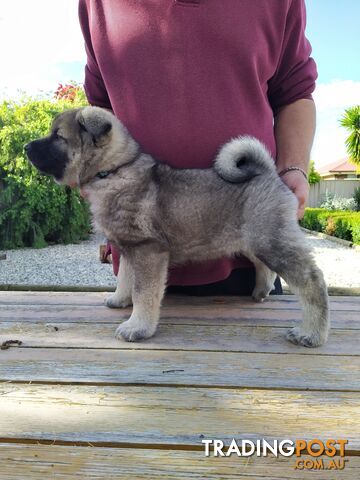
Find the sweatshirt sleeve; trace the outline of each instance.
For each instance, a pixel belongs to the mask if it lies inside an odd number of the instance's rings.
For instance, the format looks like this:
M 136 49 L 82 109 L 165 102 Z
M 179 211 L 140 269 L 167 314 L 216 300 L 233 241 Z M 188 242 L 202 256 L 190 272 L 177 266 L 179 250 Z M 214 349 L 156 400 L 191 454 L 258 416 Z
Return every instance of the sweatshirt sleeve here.
M 268 86 L 268 97 L 275 116 L 281 107 L 292 103 L 300 99 L 312 99 L 312 93 L 315 88 L 315 83 L 317 76 L 317 70 L 315 62 L 310 56 L 311 52 L 311 45 L 305 36 L 306 16 L 306 12 L 304 0 L 292 0 L 288 12 L 280 57 L 276 71 L 274 75 L 270 80 Z
M 89 0 L 79 0 L 79 6 L 78 8 L 80 25 L 85 43 L 85 49 L 87 57 L 87 63 L 85 67 L 85 72 L 84 87 L 87 98 L 90 104 L 101 107 L 111 109 L 112 107 L 96 58 L 95 52 L 92 44 L 90 18 L 91 20 L 91 6 Z

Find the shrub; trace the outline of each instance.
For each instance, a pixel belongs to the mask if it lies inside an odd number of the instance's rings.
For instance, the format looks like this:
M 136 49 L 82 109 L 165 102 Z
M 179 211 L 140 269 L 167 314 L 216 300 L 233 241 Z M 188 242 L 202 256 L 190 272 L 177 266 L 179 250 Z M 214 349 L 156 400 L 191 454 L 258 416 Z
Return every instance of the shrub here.
M 341 217 L 336 220 L 335 236 L 351 241 L 357 244 L 360 244 L 360 213 L 356 213 Z
M 356 211 L 360 211 L 360 187 L 359 187 L 355 189 L 353 197 L 356 205 Z
M 335 221 L 333 217 L 328 217 L 325 229 L 325 233 L 330 236 L 335 235 L 336 229 L 336 225 Z
M 88 207 L 75 191 L 67 187 L 57 185 L 52 178 L 39 174 L 26 158 L 23 149 L 24 144 L 36 138 L 46 135 L 55 115 L 66 109 L 80 106 L 85 104 L 85 97 L 83 92 L 79 87 L 75 87 L 77 91 L 73 98 L 60 100 L 25 98 L 18 101 L 4 101 L 0 106 L 0 248 L 11 248 L 28 246 L 37 247 L 42 247 L 50 243 L 69 243 L 78 241 L 87 237 L 90 229 Z
M 330 193 L 326 190 L 325 199 L 319 207 L 327 210 L 356 211 L 356 202 L 354 198 L 345 198 L 339 197 Z
M 315 166 L 314 161 L 310 161 L 308 175 L 308 181 L 310 185 L 313 184 L 319 183 L 321 179 L 321 177 L 319 173 L 315 170 Z
M 328 218 L 331 217 L 333 218 L 343 214 L 345 212 L 338 211 L 340 212 L 326 210 L 321 208 L 306 208 L 304 216 L 300 223 L 303 226 L 308 229 L 320 232 L 324 232 L 326 228 L 328 222 Z
M 300 225 L 310 230 L 322 232 L 347 240 L 354 242 L 352 243 L 360 244 L 360 212 L 327 210 L 319 208 L 307 208 L 303 218 L 300 222 Z

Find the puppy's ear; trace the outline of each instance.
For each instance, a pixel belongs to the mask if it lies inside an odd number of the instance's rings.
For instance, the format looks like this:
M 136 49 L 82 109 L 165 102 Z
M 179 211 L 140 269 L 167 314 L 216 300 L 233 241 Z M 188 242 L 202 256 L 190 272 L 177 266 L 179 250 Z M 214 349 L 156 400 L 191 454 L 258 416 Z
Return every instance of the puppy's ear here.
M 96 142 L 104 137 L 111 131 L 112 127 L 112 123 L 109 117 L 109 113 L 97 107 L 86 107 L 80 111 L 77 117 L 78 123 L 81 129 L 89 133 L 92 137 L 94 142 Z

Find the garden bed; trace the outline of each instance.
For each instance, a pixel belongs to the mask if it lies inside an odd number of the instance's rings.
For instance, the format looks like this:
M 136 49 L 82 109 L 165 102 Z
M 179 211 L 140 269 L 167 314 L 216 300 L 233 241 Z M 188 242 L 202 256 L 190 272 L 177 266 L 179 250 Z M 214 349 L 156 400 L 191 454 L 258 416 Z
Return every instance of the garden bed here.
M 307 208 L 303 218 L 300 222 L 300 225 L 305 228 L 317 232 L 321 232 L 333 237 L 336 237 L 354 243 L 352 244 L 360 245 L 360 212 L 348 211 L 327 210 L 322 208 Z

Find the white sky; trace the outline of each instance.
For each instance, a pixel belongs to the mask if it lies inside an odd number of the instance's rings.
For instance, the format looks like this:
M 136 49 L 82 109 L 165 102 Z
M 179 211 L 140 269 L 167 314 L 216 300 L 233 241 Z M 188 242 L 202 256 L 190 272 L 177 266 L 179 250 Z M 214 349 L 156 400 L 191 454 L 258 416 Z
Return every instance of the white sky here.
M 79 0 L 0 0 L 0 54 L 1 62 L 0 85 L 0 99 L 13 98 L 19 90 L 33 94 L 42 91 L 53 92 L 59 83 L 65 83 L 71 80 L 82 81 L 85 57 L 83 40 L 78 22 L 77 6 Z M 340 127 L 338 121 L 345 108 L 360 103 L 360 83 L 349 80 L 335 80 L 329 84 L 319 84 L 314 96 L 318 112 L 318 127 L 312 153 L 312 157 L 317 165 L 322 165 L 346 157 L 345 141 L 346 131 Z
M 41 90 L 54 91 L 61 81 L 70 80 L 64 74 L 64 63 L 77 62 L 85 63 L 84 43 L 78 22 L 77 0 L 0 0 L 0 53 L 1 57 L 0 96 L 4 98 L 4 89 L 8 97 L 14 96 L 18 89 L 25 90 L 31 93 Z M 75 80 L 82 81 L 82 77 Z
M 317 166 L 323 165 L 347 157 L 345 145 L 345 140 L 348 134 L 346 130 L 339 125 L 339 120 L 343 115 L 345 109 L 355 105 L 360 105 L 360 82 L 356 82 L 349 80 L 335 80 L 328 84 L 318 84 L 314 94 L 314 98 L 317 109 L 317 129 L 314 143 L 312 151 L 312 158 Z

